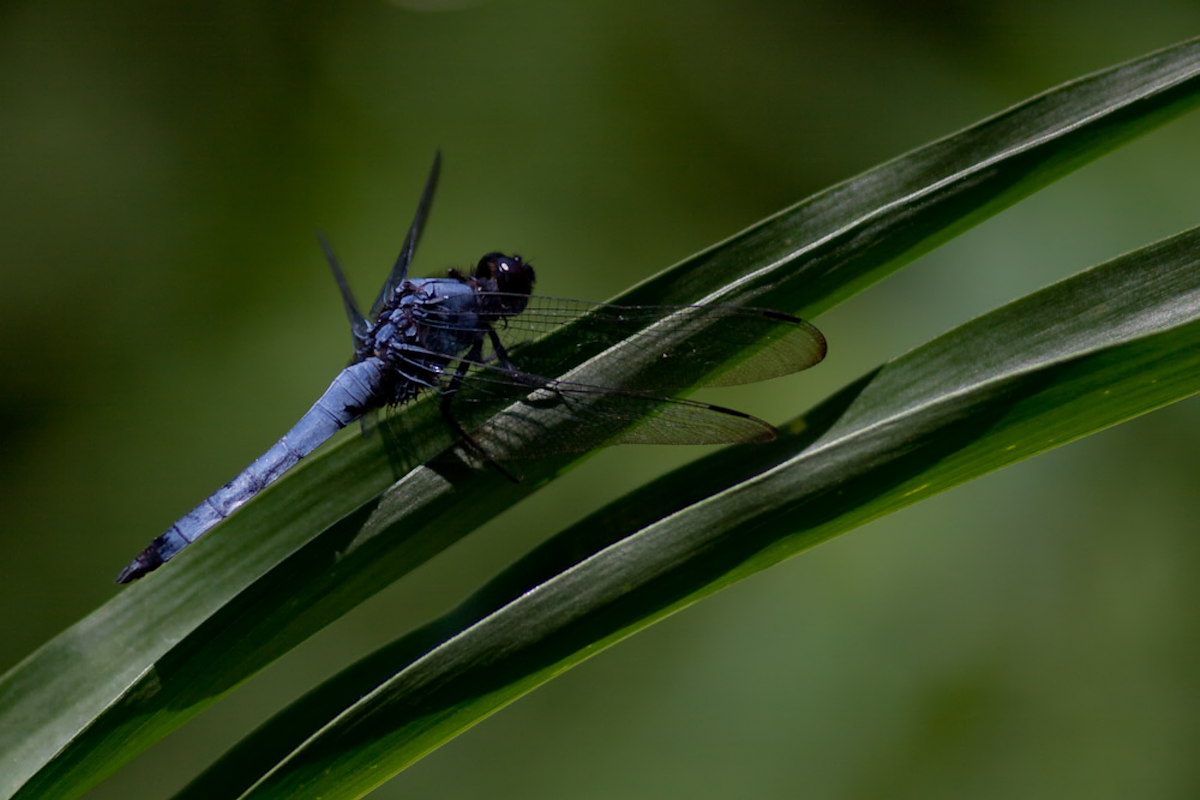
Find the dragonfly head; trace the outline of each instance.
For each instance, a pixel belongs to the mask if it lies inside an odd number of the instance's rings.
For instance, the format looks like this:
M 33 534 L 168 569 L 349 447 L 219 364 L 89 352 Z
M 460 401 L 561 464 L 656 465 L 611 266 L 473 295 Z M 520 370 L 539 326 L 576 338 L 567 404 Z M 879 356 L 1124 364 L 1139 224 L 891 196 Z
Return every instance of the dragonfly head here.
M 535 280 L 534 269 L 518 255 L 508 256 L 494 251 L 482 257 L 475 271 L 475 278 L 482 291 L 499 293 L 489 299 L 491 307 L 489 311 L 499 317 L 505 317 L 520 314 L 525 308 Z

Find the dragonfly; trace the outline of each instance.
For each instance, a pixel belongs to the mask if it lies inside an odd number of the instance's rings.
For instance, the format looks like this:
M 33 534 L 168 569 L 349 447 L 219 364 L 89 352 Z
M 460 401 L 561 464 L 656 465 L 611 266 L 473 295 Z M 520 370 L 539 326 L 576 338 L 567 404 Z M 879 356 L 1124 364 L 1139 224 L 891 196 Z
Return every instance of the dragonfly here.
M 486 253 L 470 274 L 451 269 L 443 278 L 407 277 L 431 208 L 441 168 L 441 152 L 435 156 L 413 219 L 394 266 L 367 315 L 361 311 L 334 250 L 323 233 L 318 236 L 343 301 L 355 348 L 352 361 L 290 430 L 247 468 L 158 536 L 118 576 L 117 583 L 130 583 L 160 567 L 251 500 L 345 427 L 386 408 L 403 405 L 425 394 L 436 397 L 440 417 L 465 450 L 511 479 L 518 480 L 500 461 L 546 453 L 589 449 L 611 443 L 725 444 L 770 441 L 778 433 L 769 423 L 741 411 L 665 394 L 699 385 L 729 385 L 757 381 L 811 367 L 825 357 L 826 341 L 816 327 L 786 312 L 737 305 L 649 306 L 607 304 L 532 295 L 535 270 L 522 256 Z M 565 435 L 527 435 L 528 446 L 514 448 L 501 432 L 512 428 L 489 423 L 474 433 L 460 420 L 460 411 L 507 399 L 532 409 L 552 408 L 566 415 Z M 652 354 L 648 367 L 628 373 L 616 387 L 554 376 L 616 345 Z M 730 349 L 747 355 L 729 367 Z M 539 339 L 555 344 L 538 353 Z

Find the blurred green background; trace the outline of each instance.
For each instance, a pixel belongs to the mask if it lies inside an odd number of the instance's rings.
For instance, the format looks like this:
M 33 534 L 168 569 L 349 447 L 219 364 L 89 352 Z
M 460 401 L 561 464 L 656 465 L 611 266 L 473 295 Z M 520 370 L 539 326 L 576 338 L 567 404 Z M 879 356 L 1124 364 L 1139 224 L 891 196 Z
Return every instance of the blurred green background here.
M 541 293 L 600 299 L 816 190 L 1062 82 L 1200 31 L 1200 3 L 1165 0 L 1123 4 L 919 2 L 499 2 L 9 2 L 0 8 L 1 284 L 0 670 L 115 594 L 114 575 L 150 539 L 271 444 L 311 403 L 349 356 L 349 334 L 313 232 L 328 230 L 363 297 L 371 296 L 394 259 L 435 147 L 446 153 L 441 193 L 418 262 L 419 275 L 467 265 L 488 249 L 520 251 L 539 267 Z M 1200 405 L 1194 399 L 996 474 L 859 530 L 710 599 L 585 664 L 451 742 L 379 791 L 377 797 L 607 798 L 1194 797 L 1200 794 L 1200 537 Z M 1158 131 L 1013 208 L 816 321 L 832 342 L 828 362 L 802 375 L 712 397 L 776 421 L 788 419 L 863 371 L 977 314 L 1079 269 L 1200 222 L 1200 116 Z M 299 649 L 91 794 L 95 799 L 164 797 L 268 714 L 351 660 L 447 608 L 528 548 L 596 506 L 697 452 L 681 448 L 617 448 L 601 454 Z

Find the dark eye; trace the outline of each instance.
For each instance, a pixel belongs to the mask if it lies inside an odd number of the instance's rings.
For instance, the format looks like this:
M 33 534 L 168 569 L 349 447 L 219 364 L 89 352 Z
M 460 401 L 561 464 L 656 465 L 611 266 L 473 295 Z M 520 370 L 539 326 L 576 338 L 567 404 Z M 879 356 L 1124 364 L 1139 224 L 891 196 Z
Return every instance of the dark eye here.
M 522 260 L 520 256 L 515 255 L 511 257 L 504 256 L 496 262 L 497 271 L 496 278 L 498 291 L 518 294 L 530 294 L 535 280 L 535 274 L 532 266 Z
M 518 255 L 508 256 L 494 251 L 482 257 L 475 272 L 475 278 L 482 280 L 495 280 L 495 291 L 517 294 L 530 294 L 536 277 L 533 268 Z
M 508 260 L 508 257 L 498 252 L 492 252 L 483 256 L 478 263 L 475 273 L 475 277 L 481 279 L 487 279 L 496 277 L 496 274 L 504 269 L 503 262 Z

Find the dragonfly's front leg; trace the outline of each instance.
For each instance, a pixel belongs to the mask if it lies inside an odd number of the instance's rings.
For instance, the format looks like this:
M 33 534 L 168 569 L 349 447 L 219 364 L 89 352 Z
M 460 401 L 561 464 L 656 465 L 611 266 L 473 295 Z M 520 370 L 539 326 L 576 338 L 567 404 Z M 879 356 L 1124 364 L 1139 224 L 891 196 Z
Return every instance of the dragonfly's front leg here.
M 553 395 L 557 402 L 566 403 L 569 398 L 555 387 L 556 381 L 551 381 L 520 370 L 512 363 L 503 344 L 495 330 L 489 326 L 487 330 L 495 356 L 505 370 L 509 372 L 514 379 L 526 384 L 531 388 L 537 388 Z
M 480 337 L 460 362 L 449 382 L 442 390 L 439 408 L 446 423 L 468 448 L 514 483 L 521 483 L 519 479 L 495 460 L 490 453 L 465 430 L 454 415 L 452 407 L 453 400 L 467 372 L 473 363 L 478 363 L 482 355 L 483 341 Z M 502 357 L 507 369 L 511 367 L 506 355 Z M 489 334 L 494 337 L 494 332 L 489 328 Z M 493 346 L 496 341 L 493 337 Z
M 489 325 L 487 331 L 495 357 L 506 370 L 515 373 L 519 372 L 509 358 L 507 351 L 494 328 Z M 482 341 L 479 345 L 481 349 Z

